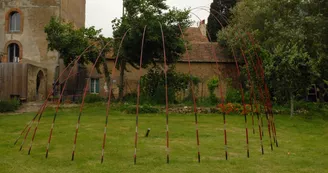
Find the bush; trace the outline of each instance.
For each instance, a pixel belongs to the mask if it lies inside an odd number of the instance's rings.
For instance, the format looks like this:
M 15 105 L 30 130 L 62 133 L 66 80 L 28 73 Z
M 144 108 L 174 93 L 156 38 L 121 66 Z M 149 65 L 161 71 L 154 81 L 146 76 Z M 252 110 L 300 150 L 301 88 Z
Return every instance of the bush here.
M 303 101 L 295 101 L 294 105 L 294 109 L 296 113 L 305 113 L 302 111 L 309 112 L 318 112 L 323 111 L 323 113 L 325 109 L 328 109 L 328 107 L 326 103 L 309 102 Z M 288 107 L 290 106 L 289 104 Z
M 123 98 L 123 101 L 126 102 L 134 104 L 136 104 L 137 98 L 137 93 L 135 92 L 131 93 L 126 94 Z
M 198 99 L 197 102 L 197 106 L 202 106 L 209 107 L 216 106 L 218 102 L 213 102 L 213 98 L 210 97 L 212 96 L 201 99 Z M 190 103 L 190 105 L 193 105 L 193 100 L 191 100 Z M 217 97 L 216 99 L 218 100 Z
M 236 103 L 228 103 L 226 104 L 219 104 L 217 105 L 218 111 L 222 113 L 223 112 L 225 112 L 227 114 L 233 113 L 237 114 L 241 114 L 242 115 L 252 113 L 251 105 L 247 104 L 245 104 L 245 109 L 244 111 L 244 106 L 242 104 Z M 256 113 L 256 109 L 253 109 L 253 113 Z M 254 104 L 253 106 L 255 106 Z
M 13 99 L 12 100 L 2 101 L 0 99 L 0 111 L 1 113 L 8 112 L 12 112 L 18 109 L 20 105 L 20 104 L 19 100 Z
M 139 114 L 145 114 L 154 113 L 158 113 L 161 111 L 157 108 L 153 107 L 149 105 L 143 105 L 139 106 Z M 136 106 L 134 105 L 130 106 L 125 106 L 124 111 L 125 112 L 129 114 L 136 114 Z
M 209 97 L 210 103 L 215 104 L 216 104 L 218 100 L 214 92 L 215 90 L 219 85 L 219 81 L 218 77 L 215 76 L 213 77 L 209 80 L 207 81 L 207 85 L 210 95 Z
M 85 99 L 85 103 L 90 103 L 103 102 L 104 100 L 105 99 L 100 96 L 96 94 L 89 94 L 87 95 L 86 95 Z
M 165 93 L 165 81 L 164 72 L 160 69 L 156 67 L 148 71 L 148 73 L 141 78 L 141 95 L 143 99 L 143 103 L 160 104 L 165 104 L 165 98 L 166 100 Z M 197 86 L 200 81 L 197 77 L 190 76 L 186 74 L 174 72 L 174 68 L 170 68 L 167 73 L 168 95 L 169 103 L 176 103 L 176 99 L 175 97 L 178 92 L 184 91 L 189 88 L 190 79 L 192 80 L 195 86 Z
M 239 89 L 235 89 L 230 87 L 230 89 L 229 87 L 226 94 L 226 98 L 225 102 L 230 103 L 228 102 L 233 103 L 242 103 L 242 97 L 241 93 Z M 244 90 L 244 99 L 245 103 L 249 103 L 250 95 L 250 93 L 249 92 Z

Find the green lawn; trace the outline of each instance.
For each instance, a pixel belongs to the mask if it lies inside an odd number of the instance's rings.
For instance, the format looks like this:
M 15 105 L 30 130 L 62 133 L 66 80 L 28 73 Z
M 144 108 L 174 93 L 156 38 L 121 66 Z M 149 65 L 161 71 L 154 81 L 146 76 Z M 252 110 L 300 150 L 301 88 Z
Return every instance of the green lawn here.
M 73 139 L 78 112 L 78 108 L 61 109 L 58 114 L 48 159 L 45 159 L 45 150 L 54 111 L 51 109 L 47 110 L 42 119 L 33 147 L 31 155 L 26 155 L 30 141 L 29 137 L 22 151 L 18 152 L 21 141 L 14 147 L 13 143 L 26 123 L 33 117 L 33 112 L 21 115 L 0 115 L 0 172 L 8 173 L 13 172 L 33 173 L 38 172 L 131 172 L 141 172 L 145 173 L 154 172 L 171 172 L 175 173 L 186 172 L 243 172 L 247 173 L 258 172 L 264 173 L 273 172 L 314 172 L 319 173 L 328 172 L 328 123 L 321 118 L 305 119 L 299 117 L 291 118 L 281 115 L 276 116 L 277 133 L 280 147 L 270 151 L 267 128 L 264 135 L 265 154 L 261 156 L 259 138 L 257 126 L 255 135 L 252 134 L 251 126 L 249 122 L 250 132 L 250 158 L 246 157 L 244 118 L 240 115 L 227 115 L 229 161 L 225 160 L 224 154 L 223 131 L 222 115 L 199 115 L 199 122 L 201 163 L 197 163 L 197 154 L 194 119 L 194 115 L 184 115 L 170 114 L 170 152 L 171 160 L 170 165 L 166 164 L 165 145 L 165 114 L 145 115 L 140 115 L 140 133 L 137 165 L 133 165 L 135 119 L 135 115 L 127 115 L 113 110 L 110 115 L 107 142 L 104 164 L 100 164 L 101 149 L 105 116 L 105 106 L 88 106 L 83 114 L 77 144 L 75 161 L 70 161 L 73 143 Z M 151 127 L 151 132 L 148 138 L 143 137 L 147 129 Z

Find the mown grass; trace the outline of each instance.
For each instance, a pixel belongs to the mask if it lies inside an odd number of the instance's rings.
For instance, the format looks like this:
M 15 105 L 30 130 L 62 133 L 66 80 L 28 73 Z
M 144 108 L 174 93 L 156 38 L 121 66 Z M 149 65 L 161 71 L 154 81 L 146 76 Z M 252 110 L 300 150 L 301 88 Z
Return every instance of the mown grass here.
M 79 133 L 75 161 L 70 161 L 78 112 L 78 108 L 61 109 L 58 114 L 48 159 L 45 159 L 45 151 L 54 110 L 49 108 L 44 114 L 32 149 L 31 155 L 27 155 L 28 146 L 30 142 L 30 135 L 21 152 L 18 151 L 22 140 L 15 146 L 13 144 L 23 127 L 35 114 L 29 113 L 18 115 L 0 115 L 0 172 L 26 172 L 120 172 L 174 172 L 178 173 L 183 172 L 243 172 L 247 173 L 258 172 L 321 172 L 328 172 L 328 122 L 314 115 L 311 120 L 298 117 L 291 118 L 287 115 L 276 115 L 276 122 L 279 147 L 271 151 L 266 128 L 264 136 L 265 154 L 261 155 L 258 129 L 255 125 L 256 133 L 252 135 L 252 127 L 250 121 L 248 125 L 250 133 L 250 158 L 246 157 L 244 118 L 240 115 L 227 115 L 229 161 L 225 161 L 224 152 L 222 115 L 217 114 L 205 115 L 199 115 L 199 124 L 201 163 L 197 163 L 197 154 L 194 119 L 192 114 L 181 115 L 175 114 L 170 114 L 170 152 L 171 160 L 170 164 L 166 164 L 165 137 L 165 114 L 140 114 L 139 136 L 137 165 L 133 165 L 135 116 L 112 111 L 109 120 L 107 144 L 105 151 L 105 158 L 104 163 L 100 164 L 101 149 L 105 118 L 105 109 L 103 105 L 89 105 L 83 112 Z M 150 136 L 146 139 L 144 135 L 147 128 L 151 128 Z

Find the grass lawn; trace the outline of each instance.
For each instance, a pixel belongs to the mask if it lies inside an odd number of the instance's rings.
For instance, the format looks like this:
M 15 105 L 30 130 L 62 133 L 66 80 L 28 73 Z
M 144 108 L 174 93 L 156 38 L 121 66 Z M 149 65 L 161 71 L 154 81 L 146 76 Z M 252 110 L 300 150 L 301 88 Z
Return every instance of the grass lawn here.
M 135 115 L 129 115 L 114 111 L 110 113 L 107 143 L 104 163 L 100 164 L 101 149 L 105 117 L 105 106 L 88 105 L 82 116 L 76 151 L 75 161 L 70 161 L 78 112 L 78 108 L 63 109 L 59 111 L 50 147 L 49 158 L 45 160 L 45 151 L 52 119 L 54 113 L 53 109 L 47 109 L 42 120 L 30 155 L 26 155 L 31 136 L 27 140 L 21 152 L 18 151 L 22 140 L 15 146 L 13 144 L 25 124 L 33 117 L 35 113 L 28 113 L 20 115 L 0 115 L 0 172 L 8 173 L 13 172 L 35 173 L 40 172 L 132 172 L 141 172 L 146 173 L 153 172 L 194 173 L 207 172 L 243 172 L 247 173 L 258 172 L 264 173 L 275 172 L 312 172 L 321 173 L 328 172 L 328 122 L 320 118 L 306 119 L 298 117 L 290 118 L 286 115 L 276 115 L 276 122 L 279 147 L 271 151 L 266 127 L 264 136 L 265 154 L 261 156 L 258 130 L 256 125 L 256 135 L 252 134 L 251 125 L 249 121 L 250 135 L 250 158 L 246 157 L 244 118 L 240 115 L 227 115 L 229 161 L 225 161 L 224 148 L 222 115 L 199 115 L 199 124 L 201 163 L 197 163 L 197 153 L 195 133 L 194 116 L 190 114 L 182 115 L 170 114 L 170 152 L 171 160 L 170 165 L 166 164 L 165 137 L 165 114 L 146 115 L 142 114 L 139 120 L 140 124 L 139 129 L 140 135 L 137 153 L 137 165 L 133 165 L 135 119 Z M 148 127 L 152 129 L 148 138 L 143 137 Z

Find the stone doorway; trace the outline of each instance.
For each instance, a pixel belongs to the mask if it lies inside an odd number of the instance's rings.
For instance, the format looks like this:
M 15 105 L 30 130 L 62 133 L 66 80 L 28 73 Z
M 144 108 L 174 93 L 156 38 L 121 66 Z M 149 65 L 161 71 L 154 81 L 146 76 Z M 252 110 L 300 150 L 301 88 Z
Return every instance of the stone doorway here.
M 41 100 L 45 99 L 46 91 L 46 84 L 45 77 L 44 73 L 40 70 L 37 75 L 36 84 L 36 98 L 37 100 Z

